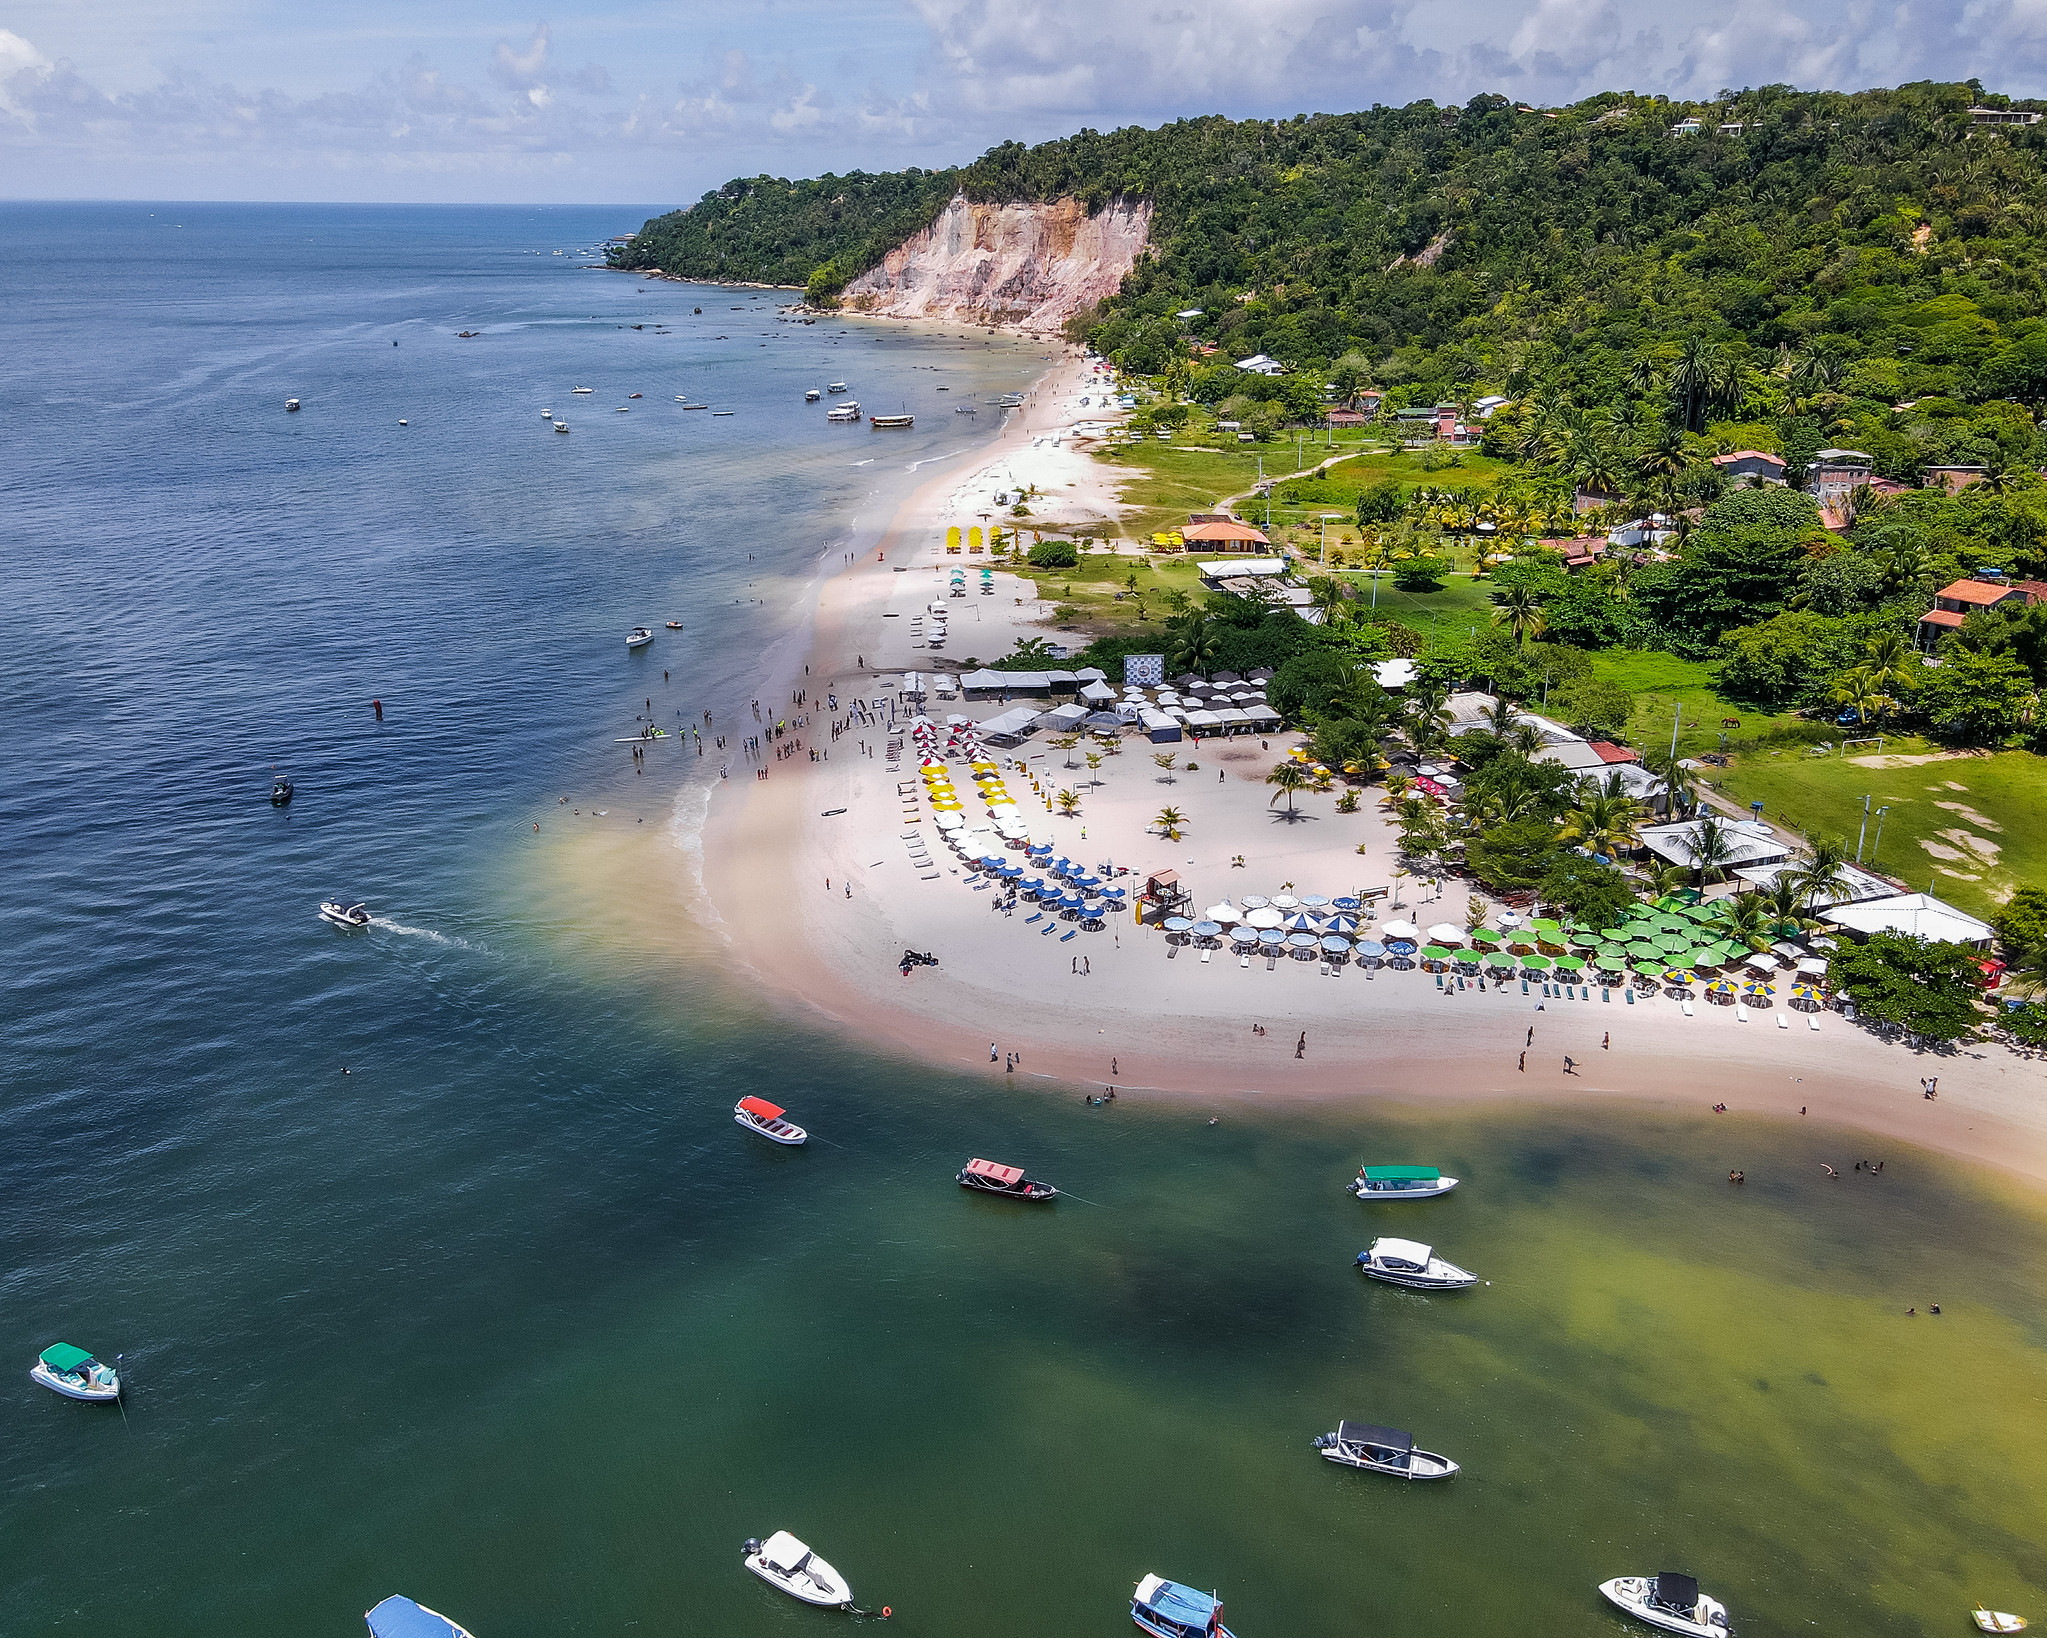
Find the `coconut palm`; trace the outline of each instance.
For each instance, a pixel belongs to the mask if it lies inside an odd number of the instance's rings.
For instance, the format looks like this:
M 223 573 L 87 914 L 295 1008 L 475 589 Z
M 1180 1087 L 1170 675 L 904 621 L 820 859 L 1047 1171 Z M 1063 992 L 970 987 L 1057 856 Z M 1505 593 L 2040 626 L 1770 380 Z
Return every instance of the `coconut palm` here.
M 1079 808 L 1081 799 L 1077 793 L 1070 789 L 1063 789 L 1058 792 L 1055 800 L 1061 813 L 1070 818 Z
M 1152 760 L 1162 770 L 1163 782 L 1174 782 L 1173 776 L 1178 760 L 1177 753 L 1166 752 L 1164 753 L 1153 753 Z
M 1832 685 L 1831 694 L 1835 702 L 1855 712 L 1857 725 L 1865 725 L 1872 714 L 1881 715 L 1893 702 L 1883 691 L 1867 668 L 1858 666 L 1840 674 Z
M 1780 872 L 1773 884 L 1759 896 L 1774 926 L 1794 928 L 1800 932 L 1811 931 L 1823 925 L 1809 916 L 1806 893 L 1792 873 Z
M 1188 821 L 1182 813 L 1174 807 L 1169 806 L 1161 809 L 1152 821 L 1152 825 L 1167 841 L 1179 841 Z
M 1169 653 L 1169 664 L 1176 670 L 1196 671 L 1204 675 L 1214 666 L 1220 647 L 1220 635 L 1214 622 L 1205 615 L 1196 612 L 1180 617 L 1174 622 Z
M 1736 856 L 1736 842 L 1719 819 L 1709 815 L 1698 821 L 1697 830 L 1683 842 L 1697 877 L 1697 885 L 1702 888 L 1710 881 L 1719 879 Z
M 1277 802 L 1282 793 L 1287 801 L 1287 817 L 1291 820 L 1296 814 L 1294 801 L 1296 793 L 1309 788 L 1313 782 L 1308 770 L 1298 762 L 1289 759 L 1279 764 L 1266 776 L 1265 783 L 1276 788 L 1276 793 L 1269 801 L 1269 806 Z
M 1665 424 L 1642 448 L 1636 458 L 1636 469 L 1646 480 L 1674 479 L 1683 472 L 1688 462 L 1682 434 L 1677 428 Z
M 1323 613 L 1325 624 L 1334 624 L 1339 616 L 1354 605 L 1346 586 L 1338 577 L 1325 575 L 1316 579 L 1311 588 L 1311 606 Z
M 1644 756 L 1644 768 L 1658 779 L 1669 812 L 1674 815 L 1680 810 L 1694 805 L 1697 797 L 1696 787 L 1690 771 L 1681 765 L 1684 759 L 1668 750 L 1658 749 Z
M 1760 895 L 1745 892 L 1721 904 L 1715 926 L 1728 941 L 1739 943 L 1751 950 L 1765 950 L 1773 941 L 1774 920 Z
M 1830 896 L 1846 884 L 1846 871 L 1849 855 L 1845 839 L 1814 837 L 1811 841 L 1812 857 L 1790 873 L 1806 905 L 1810 907 L 1820 898 Z
M 1577 806 L 1565 814 L 1558 831 L 1558 840 L 1580 844 L 1593 854 L 1615 857 L 1640 845 L 1640 803 L 1619 789 L 1607 790 L 1589 781 L 1581 788 Z
M 1529 640 L 1539 637 L 1548 629 L 1541 595 L 1530 586 L 1513 586 L 1498 595 L 1494 623 L 1506 626 L 1514 635 L 1517 645 L 1525 645 Z
M 1910 642 L 1900 630 L 1889 630 L 1871 638 L 1865 645 L 1866 658 L 1860 669 L 1878 689 L 1885 690 L 1910 688 L 1916 677 L 1918 657 Z

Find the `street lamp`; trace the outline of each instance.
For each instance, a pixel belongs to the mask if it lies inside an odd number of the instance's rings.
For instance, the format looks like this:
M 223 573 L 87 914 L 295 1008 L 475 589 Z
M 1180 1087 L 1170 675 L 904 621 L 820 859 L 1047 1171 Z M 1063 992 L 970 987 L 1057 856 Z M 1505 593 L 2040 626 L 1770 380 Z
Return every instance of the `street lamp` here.
M 1887 804 L 1876 809 L 1877 826 L 1870 850 L 1869 865 L 1873 870 L 1880 849 L 1883 820 L 1890 808 Z

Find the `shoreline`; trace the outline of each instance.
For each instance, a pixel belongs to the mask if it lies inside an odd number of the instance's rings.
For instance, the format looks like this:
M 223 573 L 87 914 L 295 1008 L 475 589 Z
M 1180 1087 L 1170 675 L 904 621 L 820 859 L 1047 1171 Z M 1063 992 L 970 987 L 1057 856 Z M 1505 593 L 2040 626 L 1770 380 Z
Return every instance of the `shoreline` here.
M 1842 1018 L 1756 1010 L 1746 1022 L 1702 1001 L 1688 1017 L 1669 999 L 1567 1001 L 1511 992 L 1439 991 L 1426 973 L 1273 971 L 1220 951 L 1212 962 L 1124 919 L 1073 943 L 993 913 L 938 847 L 930 875 L 910 868 L 904 824 L 895 787 L 915 780 L 913 755 L 891 771 L 882 730 L 853 726 L 831 739 L 827 695 L 836 686 L 843 713 L 860 658 L 867 683 L 920 666 L 889 646 L 908 620 L 882 620 L 944 567 L 944 524 L 976 477 L 1033 460 L 1064 473 L 1075 452 L 1047 445 L 1087 370 L 1065 346 L 1012 424 L 979 452 L 946 462 L 895 509 L 873 546 L 819 583 L 809 615 L 807 651 L 772 668 L 761 697 L 784 701 L 808 679 L 816 705 L 802 744 L 837 754 L 815 764 L 800 752 L 735 791 L 714 792 L 701 834 L 699 885 L 715 931 L 748 978 L 837 1032 L 915 1062 L 1045 1087 L 1230 1103 L 1383 1101 L 1415 1106 L 1532 1103 L 1767 1114 L 1907 1141 L 2041 1185 L 2047 1174 L 2047 1070 L 1995 1043 L 1975 1041 L 1956 1053 L 1910 1052 Z M 1329 892 L 1339 870 L 1370 873 L 1390 854 L 1377 813 L 1360 815 L 1367 843 L 1356 851 L 1267 816 L 1262 774 L 1297 736 L 1269 735 L 1271 750 L 1212 740 L 1192 753 L 1206 772 L 1161 789 L 1135 742 L 1085 794 L 1080 818 L 1048 821 L 1066 842 L 1136 869 L 1182 868 L 1202 904 L 1230 891 L 1274 891 L 1278 871 Z M 1184 803 L 1196 819 L 1189 839 L 1169 847 L 1142 827 L 1151 803 Z M 1000 601 L 1003 630 L 1045 635 L 1008 575 L 995 571 L 1004 595 L 954 608 Z M 1231 870 L 1225 827 L 1237 836 L 1281 850 L 1256 871 Z M 1060 783 L 1067 777 L 1039 736 L 1010 753 Z M 905 948 L 937 950 L 942 964 L 901 977 L 894 959 Z M 1083 455 L 1104 510 L 1119 478 Z M 985 660 L 1008 649 L 962 633 L 956 646 Z M 1446 900 L 1415 919 L 1457 919 L 1462 905 Z M 1939 1075 L 1940 1098 L 1924 1100 L 1916 1081 Z M 966 708 L 931 701 L 934 716 Z

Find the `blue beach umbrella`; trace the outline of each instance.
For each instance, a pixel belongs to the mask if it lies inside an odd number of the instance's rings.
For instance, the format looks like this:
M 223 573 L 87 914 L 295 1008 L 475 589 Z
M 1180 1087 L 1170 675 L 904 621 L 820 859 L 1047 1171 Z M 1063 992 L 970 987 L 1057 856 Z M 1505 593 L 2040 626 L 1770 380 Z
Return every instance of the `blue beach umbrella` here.
M 1186 932 L 1192 928 L 1193 922 L 1188 918 L 1180 916 L 1170 916 L 1164 919 L 1163 926 L 1168 932 Z M 1076 900 L 1079 895 L 1068 895 Z
M 1354 934 L 1359 924 L 1356 918 L 1342 913 L 1331 917 L 1327 924 L 1327 931 L 1332 934 Z
M 1278 929 L 1261 929 L 1258 934 L 1258 940 L 1260 944 L 1270 946 L 1283 945 L 1289 935 Z
M 1347 953 L 1350 948 L 1350 943 L 1347 939 L 1331 935 L 1325 935 L 1320 940 L 1321 948 L 1332 954 Z
M 1332 908 L 1346 914 L 1355 914 L 1362 910 L 1362 902 L 1357 897 L 1336 897 L 1330 901 Z
M 1286 941 L 1289 946 L 1296 948 L 1312 949 L 1319 946 L 1319 936 L 1313 933 L 1301 932 L 1295 932 L 1288 935 Z
M 1193 923 L 1191 931 L 1197 936 L 1205 938 L 1211 938 L 1219 936 L 1223 930 L 1221 924 L 1207 919 Z

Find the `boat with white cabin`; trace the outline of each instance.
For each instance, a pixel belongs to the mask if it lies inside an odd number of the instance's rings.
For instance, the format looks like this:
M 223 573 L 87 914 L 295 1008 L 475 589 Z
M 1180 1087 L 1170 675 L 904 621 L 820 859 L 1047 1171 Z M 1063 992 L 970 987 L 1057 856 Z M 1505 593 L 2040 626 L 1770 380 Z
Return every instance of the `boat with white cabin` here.
M 1728 1638 L 1732 1631 L 1725 1605 L 1701 1592 L 1696 1578 L 1679 1572 L 1663 1572 L 1651 1577 L 1620 1576 L 1600 1584 L 1599 1591 L 1614 1605 L 1659 1629 L 1696 1638 Z
M 1446 1457 L 1416 1448 L 1411 1435 L 1400 1430 L 1344 1420 L 1335 1432 L 1316 1437 L 1315 1446 L 1328 1461 L 1407 1479 L 1441 1479 L 1458 1473 L 1460 1465 Z
M 1053 1185 L 1028 1179 L 1021 1168 L 1004 1165 L 975 1157 L 957 1176 L 957 1181 L 962 1187 L 1029 1201 L 1044 1201 L 1056 1197 L 1059 1191 Z
M 871 428 L 880 430 L 895 429 L 908 429 L 914 426 L 914 416 L 908 413 L 870 415 L 869 420 Z
M 1993 1611 L 1979 1605 L 1972 1612 L 1972 1618 L 1979 1629 L 1987 1633 L 2002 1634 L 2014 1634 L 2025 1630 L 2029 1624 L 2025 1618 L 2008 1612 Z
M 749 1095 L 741 1098 L 734 1107 L 734 1116 L 737 1123 L 785 1146 L 800 1146 L 807 1140 L 807 1131 L 785 1119 L 786 1109 L 759 1097 Z
M 88 1402 L 112 1402 L 120 1397 L 120 1382 L 117 1370 L 100 1362 L 89 1352 L 67 1343 L 57 1343 L 43 1350 L 30 1371 L 32 1379 L 64 1397 Z
M 452 1620 L 404 1596 L 395 1595 L 384 1600 L 366 1613 L 365 1619 L 373 1638 L 472 1638 L 468 1631 Z
M 744 1566 L 770 1584 L 806 1603 L 821 1607 L 842 1608 L 852 1605 L 850 1587 L 836 1569 L 787 1531 L 778 1531 L 764 1541 L 752 1538 L 743 1544 Z
M 652 630 L 643 626 L 639 626 L 632 629 L 626 639 L 626 646 L 630 649 L 636 649 L 643 646 L 652 641 L 654 634 Z
M 365 903 L 336 900 L 322 901 L 319 910 L 320 917 L 345 928 L 356 929 L 367 927 L 372 919 Z
M 861 417 L 860 409 L 857 401 L 849 401 L 835 406 L 827 412 L 826 418 L 828 422 L 848 423 L 857 423 Z
M 1405 1165 L 1364 1166 L 1349 1190 L 1362 1201 L 1425 1199 L 1447 1193 L 1456 1187 L 1459 1179 L 1444 1176 L 1437 1168 Z
M 585 386 L 577 386 L 572 389 L 572 393 L 578 395 L 588 395 L 594 392 L 593 388 Z
M 1399 1238 L 1381 1237 L 1357 1257 L 1357 1266 L 1369 1277 L 1414 1289 L 1437 1290 L 1461 1289 L 1477 1284 L 1478 1276 L 1436 1256 L 1430 1245 Z
M 833 395 L 845 393 L 849 388 L 845 382 L 834 382 L 828 384 L 826 391 Z
M 805 402 L 809 403 L 819 401 L 821 395 L 818 389 L 813 388 L 805 391 Z
M 1223 1606 L 1219 1597 L 1149 1573 L 1135 1588 L 1131 1605 L 1131 1617 L 1138 1628 L 1156 1638 L 1235 1638 L 1222 1623 Z

